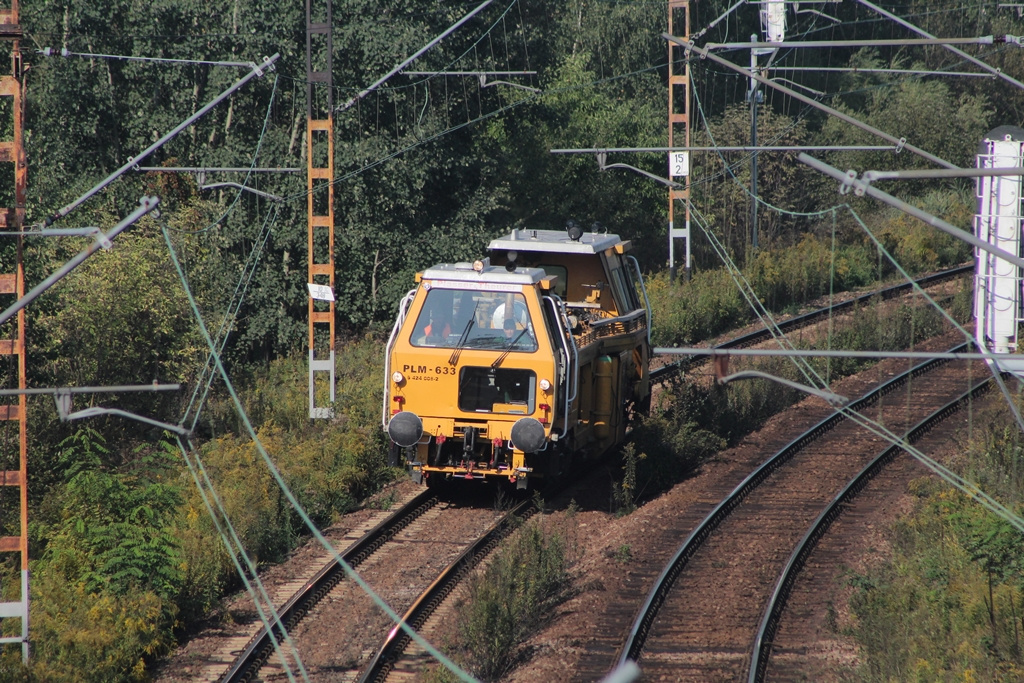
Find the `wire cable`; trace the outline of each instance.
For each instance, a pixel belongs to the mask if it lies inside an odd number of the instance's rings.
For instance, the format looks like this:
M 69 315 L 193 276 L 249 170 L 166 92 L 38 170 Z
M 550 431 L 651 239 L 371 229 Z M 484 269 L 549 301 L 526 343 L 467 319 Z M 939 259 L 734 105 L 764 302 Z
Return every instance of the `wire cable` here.
M 242 274 L 230 299 L 217 334 L 219 353 L 224 352 L 229 334 L 240 311 L 248 288 L 255 274 L 263 252 L 278 218 L 278 208 L 275 203 L 272 211 L 265 220 L 260 232 L 255 239 L 254 246 L 243 266 Z M 195 407 L 189 430 L 194 431 L 197 427 L 201 412 L 215 377 L 213 356 L 208 354 L 206 362 L 198 377 L 192 397 L 182 419 L 183 424 Z M 202 386 L 202 397 L 198 396 Z
M 59 52 L 53 48 L 46 47 L 35 52 L 48 57 L 59 55 L 63 57 L 74 57 L 93 58 L 122 61 L 132 61 L 156 63 L 168 63 L 186 65 L 205 65 L 247 68 L 251 69 L 256 67 L 256 62 L 242 62 L 214 61 L 183 59 L 145 57 L 91 53 L 72 52 L 63 47 Z
M 241 183 L 242 187 L 237 192 L 233 200 L 220 216 L 213 222 L 205 228 L 188 231 L 181 231 L 171 228 L 167 228 L 176 232 L 186 232 L 192 234 L 197 234 L 209 231 L 221 225 L 224 220 L 232 213 L 238 204 L 245 188 L 249 186 L 250 178 L 254 177 L 253 169 L 257 166 L 260 153 L 268 128 L 278 87 L 279 77 L 275 72 L 271 94 L 267 107 L 263 125 L 256 146 L 249 169 L 246 173 Z
M 332 555 L 350 579 L 358 585 L 391 620 L 444 666 L 468 683 L 475 683 L 475 679 L 464 671 L 427 641 L 398 615 L 365 581 L 342 557 L 316 526 L 292 491 L 263 445 L 245 410 L 206 326 L 194 297 L 190 290 L 168 232 L 162 231 L 173 262 L 201 333 L 215 361 L 217 370 L 224 382 L 239 417 L 258 452 L 278 486 L 290 505 L 316 540 Z
M 294 655 L 297 665 L 304 680 L 309 681 L 308 674 L 289 634 L 263 585 L 256 567 L 248 556 L 207 473 L 207 469 L 201 461 L 198 450 L 190 442 L 187 449 L 181 436 L 177 436 L 177 443 L 206 509 L 248 593 L 253 600 L 256 611 L 267 633 L 273 633 L 272 623 L 277 626 L 277 631 L 282 634 Z M 285 654 L 277 638 L 272 638 L 274 648 L 280 660 L 288 680 L 294 682 L 295 678 Z M 240 554 L 244 560 L 247 568 L 242 567 L 238 560 Z M 218 515 L 211 504 L 210 497 L 214 502 Z M 228 528 L 228 534 L 224 531 L 222 524 Z M 195 462 L 189 456 L 190 451 L 193 455 Z M 252 583 L 256 583 L 257 589 L 253 588 Z M 254 578 L 250 583 L 249 574 Z

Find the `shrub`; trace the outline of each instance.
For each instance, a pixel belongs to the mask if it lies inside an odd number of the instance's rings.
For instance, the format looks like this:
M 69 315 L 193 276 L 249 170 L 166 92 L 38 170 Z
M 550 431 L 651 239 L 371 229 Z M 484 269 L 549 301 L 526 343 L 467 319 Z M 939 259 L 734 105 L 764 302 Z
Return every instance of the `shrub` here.
M 469 581 L 467 598 L 456 605 L 459 626 L 457 650 L 460 658 L 474 675 L 488 681 L 499 680 L 514 664 L 517 647 L 529 634 L 535 631 L 551 613 L 553 607 L 563 600 L 570 582 L 566 542 L 562 534 L 543 529 L 539 523 L 532 521 L 526 524 L 496 554 L 492 562 L 482 574 L 478 574 Z
M 174 601 L 183 585 L 180 544 L 173 532 L 173 522 L 182 494 L 170 473 L 172 464 L 162 452 L 144 453 L 133 462 L 131 472 L 118 472 L 105 466 L 106 447 L 100 434 L 86 427 L 62 443 L 61 459 L 66 481 L 51 492 L 49 506 L 54 518 L 43 517 L 33 530 L 45 543 L 41 558 L 32 562 L 33 574 L 31 612 L 32 637 L 35 656 L 30 671 L 38 680 L 71 681 L 133 681 L 146 679 L 145 663 L 164 653 L 172 644 L 177 608 Z
M 1024 678 L 1024 551 L 1020 543 L 1020 532 L 1009 523 L 986 510 L 962 492 L 932 478 L 912 481 L 910 489 L 915 498 L 913 512 L 891 525 L 891 555 L 862 573 L 852 575 L 851 611 L 855 618 L 849 630 L 863 651 L 860 675 L 873 680 L 905 680 L 912 674 L 919 680 L 974 680 L 1015 681 Z M 1019 514 L 1024 512 L 1020 464 L 1021 438 L 1005 406 L 974 412 L 970 434 L 952 466 L 961 474 Z
M 1024 613 L 1024 597 L 1019 574 L 1024 557 L 1019 548 L 1019 532 L 998 521 L 964 495 L 930 481 L 916 487 L 919 497 L 914 513 L 894 526 L 893 556 L 864 575 L 854 575 L 851 582 L 855 589 L 849 605 L 856 618 L 851 631 L 863 650 L 862 674 L 873 680 L 906 680 L 912 672 L 916 680 L 1020 680 L 1024 673 L 1020 620 Z
M 33 678 L 42 681 L 64 681 L 110 683 L 147 680 L 146 663 L 169 650 L 173 643 L 166 601 L 151 591 L 132 589 L 120 595 L 106 591 L 92 592 L 81 582 L 69 583 L 58 573 L 44 572 L 34 576 L 31 625 L 33 653 L 31 668 Z

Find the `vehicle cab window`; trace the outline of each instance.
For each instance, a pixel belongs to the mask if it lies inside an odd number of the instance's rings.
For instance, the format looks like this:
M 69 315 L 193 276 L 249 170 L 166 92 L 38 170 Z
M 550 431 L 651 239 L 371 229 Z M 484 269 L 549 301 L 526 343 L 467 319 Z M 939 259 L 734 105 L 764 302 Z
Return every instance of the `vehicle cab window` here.
M 411 344 L 416 347 L 439 347 L 532 352 L 538 348 L 532 317 L 523 293 L 480 290 L 458 290 L 435 287 L 428 291 L 424 303 L 412 328 Z

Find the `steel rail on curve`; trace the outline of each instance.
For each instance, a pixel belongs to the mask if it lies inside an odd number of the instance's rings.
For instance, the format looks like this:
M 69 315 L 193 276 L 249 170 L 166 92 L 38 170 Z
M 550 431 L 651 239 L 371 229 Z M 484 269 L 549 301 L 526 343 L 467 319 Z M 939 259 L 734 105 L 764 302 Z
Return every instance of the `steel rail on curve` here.
M 893 445 L 885 449 L 852 478 L 815 520 L 794 550 L 779 577 L 768 601 L 755 637 L 748 682 L 752 683 L 765 680 L 774 639 L 784 608 L 801 569 L 819 541 L 848 504 L 884 466 L 891 462 L 903 449 L 898 445 Z M 995 384 L 993 378 L 988 378 L 935 411 L 905 433 L 902 440 L 912 445 L 937 424 L 953 414 L 970 401 L 993 388 Z
M 780 467 L 806 446 L 847 418 L 842 412 L 834 412 L 791 442 L 763 463 L 734 488 L 694 529 L 667 564 L 655 582 L 639 612 L 615 663 L 616 669 L 629 661 L 638 662 L 651 627 L 659 611 L 674 583 L 687 563 L 717 527 L 739 504 L 745 497 Z M 908 381 L 945 363 L 945 359 L 933 359 L 919 364 L 889 380 L 854 402 L 847 408 L 851 411 L 858 411 L 901 386 Z M 966 347 L 967 343 L 956 346 L 955 351 Z

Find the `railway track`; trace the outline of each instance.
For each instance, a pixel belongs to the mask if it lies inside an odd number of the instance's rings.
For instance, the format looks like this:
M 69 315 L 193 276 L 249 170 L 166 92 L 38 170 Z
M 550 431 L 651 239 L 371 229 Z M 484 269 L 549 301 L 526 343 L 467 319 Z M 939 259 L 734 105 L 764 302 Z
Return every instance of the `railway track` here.
M 520 502 L 458 557 L 417 599 L 403 616 L 403 620 L 428 640 L 432 640 L 429 629 L 424 629 L 429 620 L 460 582 L 510 533 L 518 526 L 519 521 L 527 519 L 538 511 L 535 501 L 531 499 Z M 380 683 L 395 678 L 412 679 L 420 669 L 425 658 L 422 652 L 409 653 L 411 640 L 405 632 L 397 629 L 391 632 L 360 679 L 360 683 Z
M 349 547 L 341 556 L 359 569 L 364 579 L 377 590 L 387 592 L 388 578 L 402 586 L 382 596 L 398 610 L 412 602 L 404 618 L 418 629 L 455 585 L 517 525 L 517 521 L 536 512 L 533 501 L 523 501 L 504 514 L 474 506 L 440 505 L 436 497 L 425 490 Z M 356 680 L 373 650 L 372 642 L 383 643 L 363 680 L 385 676 L 410 641 L 404 632 L 387 629 L 394 625 L 380 612 L 369 606 L 357 587 L 351 586 L 347 595 L 337 595 L 344 572 L 333 559 L 287 601 L 278 612 L 312 680 Z M 284 669 L 265 628 L 258 632 L 219 681 L 285 680 Z M 339 631 L 356 627 L 363 642 L 354 649 L 361 652 L 341 652 L 340 644 L 354 640 Z M 435 568 L 416 558 L 415 552 L 429 555 L 433 562 L 458 555 L 449 565 Z M 294 669 L 294 654 L 281 635 L 274 633 L 290 665 Z M 417 585 L 430 585 L 414 600 L 405 587 Z M 477 527 L 466 539 L 466 528 Z
M 906 451 L 895 444 L 883 450 L 852 478 L 816 518 L 794 549 L 777 580 L 766 605 L 754 639 L 748 678 L 749 683 L 767 680 L 776 637 L 789 598 L 809 559 L 820 541 L 832 529 L 833 524 L 876 477 L 900 455 Z M 916 446 L 927 435 L 933 446 L 953 436 L 952 429 L 941 429 L 941 435 L 934 432 L 951 424 L 948 418 L 994 387 L 994 380 L 989 379 L 966 391 L 923 419 L 901 437 L 903 442 Z M 905 490 L 905 478 L 893 477 L 886 488 L 901 493 Z M 783 677 L 796 673 L 783 666 L 778 667 Z M 818 586 L 826 590 L 828 586 Z
M 832 315 L 851 311 L 874 300 L 886 301 L 909 293 L 914 288 L 912 283 L 902 283 L 861 295 L 854 298 L 802 314 L 778 323 L 779 330 L 787 334 L 815 323 Z M 742 349 L 771 340 L 774 334 L 766 328 L 762 328 L 715 345 L 715 349 Z M 925 288 L 933 286 L 973 273 L 974 264 L 967 264 L 926 276 L 915 281 L 918 286 Z M 652 380 L 661 381 L 675 374 L 685 371 L 694 365 L 709 359 L 710 355 L 696 354 L 674 363 L 661 367 L 651 373 Z
M 745 673 L 753 632 L 774 579 L 801 533 L 835 493 L 877 450 L 878 439 L 867 438 L 867 432 L 837 413 L 822 420 L 753 471 L 701 521 L 665 567 L 648 596 L 617 659 L 639 661 L 646 677 L 655 680 L 735 680 Z M 900 431 L 946 403 L 979 370 L 965 365 L 931 361 L 921 364 L 876 388 L 850 407 L 862 412 L 875 409 L 891 431 Z M 914 383 L 905 400 L 883 404 L 882 398 Z
M 425 492 L 347 548 L 342 557 L 352 566 L 358 566 L 426 510 L 436 505 L 437 500 Z M 290 632 L 344 577 L 340 566 L 331 559 L 288 600 L 280 611 L 282 622 Z M 272 654 L 274 649 L 266 629 L 261 629 L 249 642 L 219 680 L 224 681 L 250 681 L 255 679 L 261 667 Z M 906 293 L 912 285 L 902 284 L 871 293 L 790 319 L 780 324 L 784 330 L 789 331 L 808 325 L 829 315 L 849 309 L 875 298 L 889 299 Z M 769 339 L 771 335 L 764 329 L 725 342 L 719 348 L 741 348 Z M 927 287 L 961 276 L 970 270 L 969 265 L 941 272 L 919 280 L 917 284 Z M 681 369 L 678 364 L 651 373 L 655 378 L 663 378 Z M 378 652 L 378 658 L 386 662 L 394 659 L 393 655 L 382 656 Z M 702 356 L 694 356 L 689 362 L 701 361 Z M 410 509 L 420 511 L 410 516 Z M 392 649 L 400 643 L 388 645 Z
M 424 490 L 357 540 L 341 553 L 341 557 L 352 567 L 357 567 L 370 556 L 420 516 L 440 502 L 431 492 Z M 318 604 L 345 576 L 344 571 L 339 563 L 331 559 L 278 610 L 279 619 L 288 631 L 292 630 L 306 614 Z M 274 650 L 271 635 L 264 626 L 257 632 L 219 680 L 225 683 L 241 683 L 253 680 Z M 276 636 L 280 640 L 282 635 L 277 632 Z

